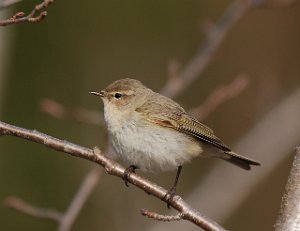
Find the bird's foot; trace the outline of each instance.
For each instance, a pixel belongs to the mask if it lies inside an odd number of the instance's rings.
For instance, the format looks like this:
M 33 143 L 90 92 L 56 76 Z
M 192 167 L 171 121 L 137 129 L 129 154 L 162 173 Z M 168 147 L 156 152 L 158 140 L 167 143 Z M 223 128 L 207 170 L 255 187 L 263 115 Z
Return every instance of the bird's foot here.
M 130 165 L 130 166 L 126 168 L 124 174 L 123 179 L 126 186 L 129 187 L 128 183 L 128 179 L 131 173 L 135 173 L 135 170 L 139 168 L 138 167 L 134 165 Z
M 165 195 L 163 198 L 163 200 L 166 200 L 167 202 L 167 208 L 170 209 L 170 203 L 173 198 L 176 194 L 176 187 L 173 186 Z

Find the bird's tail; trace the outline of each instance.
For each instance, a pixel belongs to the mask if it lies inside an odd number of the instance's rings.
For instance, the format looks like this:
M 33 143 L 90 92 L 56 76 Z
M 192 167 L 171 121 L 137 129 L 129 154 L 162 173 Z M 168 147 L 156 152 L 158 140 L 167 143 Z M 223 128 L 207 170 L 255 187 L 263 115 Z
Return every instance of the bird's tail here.
M 256 161 L 243 156 L 239 155 L 238 154 L 231 151 L 227 152 L 223 152 L 226 154 L 221 158 L 237 166 L 246 170 L 250 170 L 251 169 L 251 165 L 261 165 L 260 163 Z

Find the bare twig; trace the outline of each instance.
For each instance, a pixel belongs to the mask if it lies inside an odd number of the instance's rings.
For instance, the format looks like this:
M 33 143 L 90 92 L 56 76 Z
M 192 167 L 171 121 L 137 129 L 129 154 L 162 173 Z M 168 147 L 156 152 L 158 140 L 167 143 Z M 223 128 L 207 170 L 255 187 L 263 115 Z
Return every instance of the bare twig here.
M 231 5 L 229 6 L 219 21 L 209 32 L 206 40 L 200 48 L 196 54 L 189 62 L 182 71 L 178 74 L 176 78 L 170 78 L 163 88 L 162 91 L 163 94 L 173 98 L 186 89 L 205 69 L 212 59 L 215 53 L 228 32 L 232 27 L 250 7 L 253 1 L 236 1 Z
M 227 85 L 222 85 L 216 88 L 203 103 L 199 106 L 190 110 L 190 114 L 197 118 L 199 121 L 203 120 L 209 116 L 219 105 L 238 95 L 245 89 L 248 84 L 248 77 L 244 74 L 240 74 L 234 81 Z
M 0 122 L 0 135 L 7 135 L 14 136 L 34 142 L 42 144 L 57 151 L 62 152 L 94 162 L 104 167 L 107 173 L 123 179 L 125 168 L 120 165 L 116 162 L 104 156 L 98 148 L 94 149 L 94 150 L 87 148 L 65 141 L 58 139 L 34 130 L 29 130 L 2 122 Z M 150 194 L 164 201 L 182 214 L 182 218 L 189 221 L 206 230 L 216 230 L 220 231 L 225 229 L 223 228 L 214 221 L 206 217 L 198 212 L 185 202 L 181 197 L 177 195 L 172 198 L 167 200 L 165 196 L 168 191 L 152 182 L 135 174 L 130 174 L 128 177 L 128 181 L 137 187 L 144 190 L 148 194 Z
M 52 209 L 40 208 L 34 206 L 26 202 L 19 198 L 15 197 L 8 197 L 4 202 L 5 205 L 18 211 L 37 218 L 48 219 L 58 222 L 58 231 L 69 231 L 80 212 L 86 201 L 92 192 L 103 173 L 102 169 L 98 168 L 93 168 L 86 176 L 81 185 L 77 193 L 74 197 L 68 208 L 65 213 L 61 213 L 57 211 Z
M 74 223 L 86 201 L 94 189 L 101 177 L 103 172 L 102 169 L 94 167 L 90 170 L 81 184 L 79 189 L 69 206 L 65 213 L 60 213 L 55 210 L 46 208 L 38 208 L 26 202 L 19 198 L 15 197 L 8 197 L 4 202 L 6 206 L 14 209 L 22 213 L 38 218 L 46 219 L 50 219 L 58 223 L 58 231 L 67 231 L 71 230 L 72 226 Z
M 86 201 L 97 184 L 103 173 L 102 169 L 97 168 L 93 168 L 87 175 L 81 185 L 79 190 L 73 199 L 69 207 L 63 216 L 60 222 L 59 221 L 59 226 L 58 230 L 61 231 L 67 231 L 71 230 L 71 228 Z
M 27 15 L 23 12 L 18 12 L 10 18 L 9 19 L 1 20 L 0 21 L 0 26 L 5 26 L 9 25 L 22 23 L 27 22 L 32 23 L 41 22 L 47 15 L 47 11 L 43 11 L 41 10 L 45 9 L 55 1 L 53 0 L 44 0 L 44 1 L 34 7 L 34 9 L 28 14 Z
M 282 8 L 294 6 L 293 5 L 298 1 L 294 0 L 248 0 L 251 1 L 255 4 L 259 6 L 266 7 Z
M 2 0 L 4 1 L 0 1 L 0 10 L 2 10 L 11 6 L 12 5 L 17 3 L 21 1 L 22 0 Z
M 299 204 L 300 198 L 300 145 L 298 145 L 295 151 L 295 155 L 293 163 L 286 187 L 285 192 L 282 199 L 281 206 L 278 218 L 275 225 L 275 231 L 287 231 L 300 230 L 300 202 Z
M 79 122 L 97 126 L 105 124 L 104 123 L 102 114 L 98 111 L 93 110 L 89 110 L 85 108 L 81 107 L 73 108 L 68 108 L 56 101 L 52 99 L 49 99 L 45 98 L 40 101 L 40 107 L 41 111 L 55 118 L 67 120 L 68 119 L 72 119 Z
M 25 214 L 32 216 L 32 217 L 41 218 L 52 220 L 58 222 L 60 222 L 63 216 L 60 212 L 51 209 L 39 208 L 34 206 L 18 198 L 14 197 L 9 197 L 5 199 L 4 203 L 6 206 L 14 209 Z
M 142 215 L 155 220 L 167 222 L 173 221 L 177 221 L 182 220 L 183 214 L 181 213 L 176 214 L 178 215 L 164 215 L 158 214 L 154 212 L 151 212 L 146 209 L 141 209 L 141 213 Z

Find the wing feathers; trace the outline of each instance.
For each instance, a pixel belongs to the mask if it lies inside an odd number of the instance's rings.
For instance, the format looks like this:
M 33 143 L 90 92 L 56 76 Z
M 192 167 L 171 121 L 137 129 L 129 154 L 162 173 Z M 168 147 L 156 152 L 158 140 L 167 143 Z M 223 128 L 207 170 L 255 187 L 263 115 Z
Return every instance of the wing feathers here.
M 200 140 L 211 144 L 220 149 L 224 151 L 230 151 L 230 148 L 225 145 L 219 138 L 215 136 L 212 130 L 199 122 L 194 118 L 185 113 L 184 109 L 179 106 L 170 108 L 170 105 L 162 105 L 158 102 L 152 102 L 143 105 L 135 110 L 137 112 L 142 116 L 148 121 L 159 125 L 165 127 L 171 128 L 192 136 L 193 137 Z M 149 110 L 150 107 L 154 110 Z

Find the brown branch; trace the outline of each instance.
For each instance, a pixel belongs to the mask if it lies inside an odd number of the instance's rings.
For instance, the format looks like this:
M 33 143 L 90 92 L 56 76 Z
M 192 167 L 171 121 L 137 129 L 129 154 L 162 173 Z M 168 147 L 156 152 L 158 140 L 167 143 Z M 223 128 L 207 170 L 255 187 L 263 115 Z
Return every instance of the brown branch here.
M 18 12 L 10 18 L 8 19 L 0 20 L 0 26 L 4 26 L 22 23 L 27 22 L 32 23 L 41 22 L 47 15 L 47 11 L 43 11 L 41 10 L 45 9 L 55 1 L 53 0 L 44 0 L 44 1 L 34 7 L 34 9 L 28 14 L 27 15 L 23 12 Z
M 170 78 L 165 85 L 162 90 L 162 94 L 166 95 L 173 98 L 186 89 L 195 79 L 201 75 L 212 59 L 217 50 L 224 39 L 228 32 L 232 27 L 251 6 L 253 1 L 236 1 L 229 6 L 217 24 L 210 30 L 206 39 L 201 47 L 194 57 L 188 63 L 183 70 L 174 77 Z
M 256 5 L 264 7 L 273 8 L 283 8 L 290 7 L 296 4 L 297 1 L 295 0 L 251 0 L 249 1 L 253 1 Z
M 183 219 L 183 214 L 181 213 L 176 214 L 178 215 L 163 215 L 155 213 L 156 212 L 151 212 L 146 209 L 141 209 L 141 213 L 142 215 L 155 220 L 167 222 L 174 221 L 178 221 Z
M 212 112 L 216 110 L 216 108 L 225 102 L 235 97 L 241 93 L 246 87 L 248 84 L 248 77 L 244 74 L 239 74 L 234 81 L 227 85 L 222 85 L 216 88 L 203 103 L 199 106 L 190 110 L 189 113 L 199 120 L 201 121 L 208 117 Z
M 65 120 L 72 119 L 79 122 L 97 126 L 102 125 L 104 124 L 104 120 L 102 115 L 99 111 L 91 110 L 82 107 L 70 108 L 66 107 L 58 102 L 52 99 L 49 99 L 45 98 L 40 101 L 40 107 L 41 111 L 57 119 L 61 119 Z
M 60 222 L 62 220 L 63 216 L 61 213 L 51 209 L 39 208 L 32 205 L 16 197 L 9 197 L 5 199 L 4 203 L 7 207 L 12 208 L 18 211 L 31 216 L 33 217 L 47 219 L 52 220 L 56 222 Z
M 2 10 L 11 6 L 12 5 L 13 5 L 21 1 L 22 0 L 4 0 L 0 2 L 0 10 Z
M 30 130 L 8 124 L 0 121 L 0 135 L 7 135 L 14 136 L 34 142 L 42 144 L 57 151 L 62 152 L 94 162 L 104 167 L 107 173 L 123 179 L 125 168 L 120 165 L 116 162 L 104 156 L 99 149 L 90 149 L 65 141 L 58 139 L 34 130 Z M 164 201 L 182 214 L 182 218 L 189 221 L 206 230 L 213 230 L 220 231 L 225 229 L 223 228 L 214 221 L 206 217 L 198 212 L 185 202 L 181 197 L 177 195 L 167 201 L 165 197 L 167 190 L 144 178 L 136 174 L 130 174 L 128 178 L 128 182 L 143 190 L 148 194 L 150 194 Z
M 102 169 L 97 168 L 93 168 L 86 176 L 81 185 L 77 193 L 70 204 L 69 208 L 67 209 L 65 213 L 61 213 L 57 211 L 52 209 L 40 208 L 34 206 L 26 202 L 19 198 L 15 197 L 9 197 L 5 199 L 4 203 L 7 207 L 12 208 L 18 211 L 36 218 L 48 219 L 58 222 L 58 231 L 69 231 L 74 223 L 86 201 L 90 195 L 97 184 L 103 173 Z
M 80 188 L 75 196 L 66 212 L 64 213 L 59 225 L 58 231 L 69 231 L 74 223 L 86 201 L 90 195 L 97 184 L 103 173 L 102 169 L 97 168 L 93 168 L 86 176 L 80 187 Z
M 198 51 L 194 56 L 183 69 L 179 71 L 177 67 L 175 74 L 171 65 L 171 69 L 169 68 L 170 77 L 162 89 L 161 93 L 172 98 L 174 98 L 190 86 L 195 80 L 197 78 L 204 72 L 205 68 L 209 65 L 215 54 L 218 49 L 229 31 L 249 9 L 256 7 L 288 7 L 293 5 L 296 1 L 294 0 L 236 0 L 226 9 L 223 15 L 217 23 L 213 26 L 210 25 L 210 29 L 207 31 L 207 35 L 206 39 L 201 46 Z
M 300 218 L 300 202 L 299 204 L 300 198 L 300 145 L 298 145 L 295 151 L 295 155 L 293 163 L 286 187 L 285 192 L 282 199 L 281 206 L 278 218 L 275 225 L 275 231 L 294 230 L 299 230 Z

